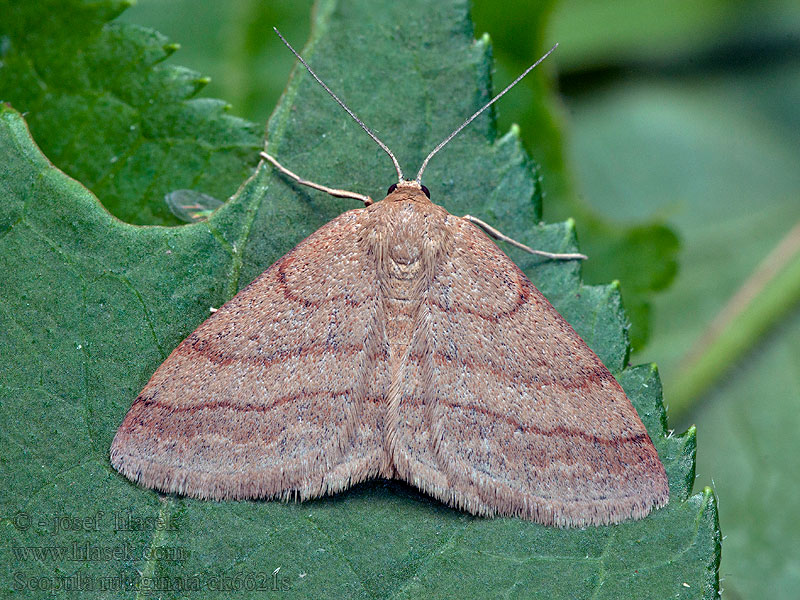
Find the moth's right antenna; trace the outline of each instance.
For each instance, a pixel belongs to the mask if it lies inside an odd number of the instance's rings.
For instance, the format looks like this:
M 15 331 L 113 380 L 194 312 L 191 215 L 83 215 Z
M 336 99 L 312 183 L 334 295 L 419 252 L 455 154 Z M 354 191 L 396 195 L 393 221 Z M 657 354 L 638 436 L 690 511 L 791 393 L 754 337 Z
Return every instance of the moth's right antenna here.
M 529 67 L 510 84 L 470 117 L 433 149 L 423 162 L 416 177 L 416 181 L 420 184 L 422 175 L 430 159 L 450 141 L 485 110 L 504 95 L 532 70 L 542 62 L 558 47 L 557 43 L 533 64 Z
M 404 181 L 402 170 L 395 156 L 389 149 L 364 123 L 353 111 L 346 106 L 342 100 L 318 77 L 307 63 L 283 36 L 276 27 L 272 27 L 283 42 L 303 65 L 311 75 L 327 92 L 366 132 L 390 157 L 396 169 L 399 183 Z

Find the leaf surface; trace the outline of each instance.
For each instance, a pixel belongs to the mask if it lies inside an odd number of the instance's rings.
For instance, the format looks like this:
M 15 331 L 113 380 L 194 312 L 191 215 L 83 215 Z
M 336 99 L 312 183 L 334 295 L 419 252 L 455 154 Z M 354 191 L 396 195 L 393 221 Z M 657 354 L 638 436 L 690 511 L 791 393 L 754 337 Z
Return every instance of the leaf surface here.
M 800 220 L 800 139 L 795 133 L 800 122 L 796 108 L 800 100 L 800 62 L 796 53 L 786 60 L 760 64 L 758 69 L 742 70 L 737 63 L 717 66 L 714 78 L 692 73 L 678 79 L 632 81 L 573 104 L 576 164 L 583 181 L 597 183 L 596 206 L 602 212 L 613 210 L 630 219 L 655 211 L 670 214 L 670 224 L 681 234 L 685 250 L 681 271 L 674 286 L 657 300 L 653 342 L 643 355 L 658 361 L 672 415 L 677 392 L 696 375 L 697 364 L 687 358 L 715 318 Z M 800 495 L 797 446 L 800 357 L 796 292 L 783 298 L 788 307 L 770 330 L 750 337 L 746 353 L 726 351 L 727 365 L 705 394 L 685 398 L 685 419 L 698 424 L 702 451 L 698 455 L 699 484 L 714 485 L 721 498 L 720 517 L 727 540 L 722 562 L 723 588 L 734 597 L 794 600 L 800 580 L 800 527 L 792 499 Z M 764 295 L 758 295 L 752 312 L 758 315 L 774 310 Z M 752 314 L 738 316 L 729 326 L 737 332 L 747 331 Z M 602 152 L 611 145 L 617 149 L 613 158 Z M 794 268 L 794 291 L 800 281 Z
M 157 32 L 126 23 L 108 22 L 129 5 L 126 1 L 110 0 L 96 3 L 79 0 L 32 2 L 0 0 L 0 41 L 0 99 L 27 113 L 27 122 L 40 148 L 58 167 L 87 186 L 115 216 L 130 223 L 172 225 L 182 223 L 170 211 L 164 197 L 175 190 L 188 188 L 219 198 L 228 198 L 257 162 L 262 133 L 257 125 L 227 114 L 229 107 L 224 101 L 194 97 L 209 81 L 193 70 L 161 63 L 179 47 Z
M 301 504 L 270 502 L 205 502 L 157 494 L 134 485 L 111 469 L 107 456 L 112 437 L 133 399 L 166 355 L 208 315 L 208 308 L 221 304 L 310 232 L 355 203 L 331 198 L 295 185 L 266 168 L 259 168 L 209 220 L 175 228 L 131 226 L 111 217 L 88 190 L 53 167 L 34 145 L 19 113 L 5 106 L 0 113 L 0 195 L 0 266 L 5 292 L 0 305 L 0 349 L 15 362 L 0 381 L 3 456 L 0 474 L 7 483 L 0 491 L 4 554 L 0 574 L 4 593 L 22 587 L 34 597 L 49 597 L 40 587 L 56 577 L 75 577 L 92 584 L 94 597 L 120 598 L 158 590 L 162 597 L 184 597 L 198 587 L 198 598 L 263 597 L 266 591 L 285 591 L 290 597 L 482 597 L 611 598 L 716 597 L 719 536 L 714 495 L 707 491 L 693 496 L 695 432 L 667 436 L 658 375 L 653 366 L 625 368 L 629 351 L 618 286 L 582 286 L 576 263 L 552 263 L 506 249 L 619 378 L 652 436 L 670 478 L 671 503 L 642 521 L 585 530 L 559 530 L 515 519 L 480 519 L 455 511 L 398 482 L 375 481 L 329 498 Z M 465 1 L 377 6 L 367 1 L 327 1 L 318 4 L 312 37 L 303 54 L 395 152 L 409 172 L 457 124 L 488 98 L 491 62 L 486 40 L 474 41 Z M 536 225 L 541 208 L 538 172 L 523 152 L 516 131 L 498 137 L 491 115 L 484 116 L 432 162 L 425 178 L 433 198 L 455 214 L 476 214 L 529 246 L 556 251 L 575 250 L 572 224 Z M 269 125 L 269 146 L 288 167 L 319 182 L 379 196 L 395 178 L 390 162 L 303 71 L 296 73 Z M 60 555 L 24 553 L 31 548 L 71 548 L 74 544 L 91 548 L 123 548 L 121 558 L 76 561 Z

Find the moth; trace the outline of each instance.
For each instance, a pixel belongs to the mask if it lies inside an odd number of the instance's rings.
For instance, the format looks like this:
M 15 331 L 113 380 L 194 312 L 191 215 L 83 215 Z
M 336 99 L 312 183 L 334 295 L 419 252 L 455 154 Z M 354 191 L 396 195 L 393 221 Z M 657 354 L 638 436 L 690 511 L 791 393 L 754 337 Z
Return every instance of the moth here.
M 169 355 L 137 397 L 116 434 L 110 450 L 111 465 L 127 477 L 147 487 L 203 499 L 312 498 L 332 494 L 372 478 L 399 478 L 447 504 L 474 514 L 514 516 L 548 525 L 577 526 L 607 524 L 644 516 L 669 500 L 667 475 L 645 427 L 617 381 L 587 345 L 519 269 L 485 234 L 502 235 L 475 218 L 453 216 L 432 201 L 420 178 L 431 157 L 550 53 L 540 59 L 429 153 L 414 180 L 406 180 L 394 155 L 340 100 L 281 36 L 309 72 L 391 157 L 399 176 L 384 199 L 374 204 L 369 197 L 308 182 L 291 172 L 265 151 L 261 156 L 294 181 L 335 195 L 361 199 L 366 207 L 343 213 L 306 238 L 207 319 Z M 554 259 L 581 257 L 537 252 Z

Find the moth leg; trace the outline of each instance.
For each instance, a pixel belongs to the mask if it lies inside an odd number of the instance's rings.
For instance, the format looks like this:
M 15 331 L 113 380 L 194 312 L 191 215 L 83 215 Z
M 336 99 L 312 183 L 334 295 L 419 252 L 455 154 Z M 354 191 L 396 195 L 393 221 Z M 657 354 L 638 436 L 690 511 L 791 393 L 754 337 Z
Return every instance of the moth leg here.
M 356 199 L 364 203 L 365 206 L 370 206 L 374 201 L 368 196 L 345 190 L 332 188 L 306 180 L 297 175 L 282 165 L 273 157 L 263 150 L 259 155 L 269 162 L 282 173 L 302 185 L 310 187 L 329 194 L 335 197 Z
M 509 243 L 516 247 L 532 254 L 556 260 L 586 260 L 588 256 L 578 253 L 552 253 L 539 250 L 535 250 L 507 236 L 478 218 L 470 215 L 464 215 L 462 218 L 480 227 L 489 235 L 495 239 Z

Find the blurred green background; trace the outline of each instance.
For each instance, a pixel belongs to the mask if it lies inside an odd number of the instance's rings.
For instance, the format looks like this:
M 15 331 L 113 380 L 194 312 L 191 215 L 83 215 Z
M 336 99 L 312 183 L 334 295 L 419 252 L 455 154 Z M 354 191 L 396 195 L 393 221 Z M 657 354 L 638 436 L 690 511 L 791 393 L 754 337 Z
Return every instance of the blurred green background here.
M 526 81 L 499 103 L 501 132 L 516 122 L 533 157 L 543 165 L 546 220 L 574 216 L 591 260 L 584 274 L 592 282 L 620 279 L 623 291 L 637 289 L 644 299 L 625 296 L 635 318 L 633 362 L 656 362 L 660 366 L 672 426 L 681 431 L 693 421 L 698 427 L 698 486 L 713 485 L 718 495 L 723 534 L 722 587 L 726 598 L 796 598 L 800 587 L 800 447 L 800 228 L 800 4 L 796 0 L 672 2 L 567 0 L 555 2 L 477 0 L 474 4 L 475 33 L 490 32 L 497 61 L 496 86 L 501 87 L 557 40 L 562 45 L 546 67 L 553 76 L 550 91 L 537 79 Z M 155 28 L 183 47 L 169 60 L 212 77 L 202 95 L 230 101 L 233 114 L 264 124 L 285 85 L 294 60 L 270 29 L 275 26 L 300 47 L 309 33 L 312 2 L 141 0 L 120 19 Z M 680 239 L 679 268 L 670 288 L 673 265 L 648 263 L 646 256 L 603 257 L 614 250 L 614 235 L 632 231 L 623 227 L 651 222 L 665 222 Z M 537 120 L 536 102 L 549 105 L 551 121 Z M 675 243 L 662 229 L 639 229 L 640 235 L 663 235 L 667 245 Z M 561 144 L 544 145 L 536 135 L 544 129 Z M 721 334 L 708 333 L 717 318 Z M 739 309 L 724 309 L 733 298 Z

